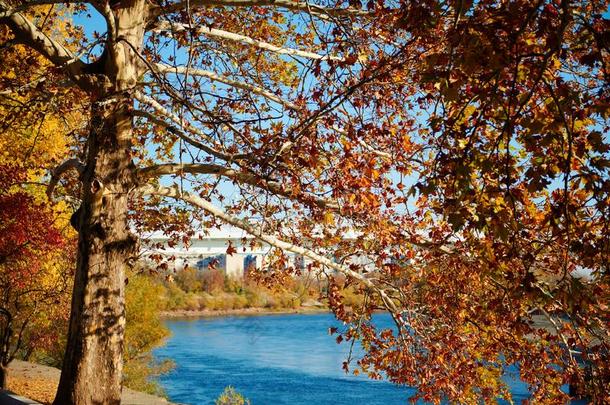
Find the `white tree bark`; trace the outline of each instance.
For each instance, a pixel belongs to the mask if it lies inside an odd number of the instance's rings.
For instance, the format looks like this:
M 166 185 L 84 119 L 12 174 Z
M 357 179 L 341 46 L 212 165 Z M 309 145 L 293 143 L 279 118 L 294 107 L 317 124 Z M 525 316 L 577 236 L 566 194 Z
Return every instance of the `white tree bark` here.
M 205 77 L 213 81 L 216 81 L 244 91 L 256 94 L 290 109 L 296 110 L 300 109 L 296 105 L 283 99 L 270 91 L 251 84 L 231 79 L 207 70 L 194 68 L 189 68 L 185 66 L 172 66 L 158 63 L 154 65 L 158 72 L 164 74 L 178 74 Z
M 167 31 L 171 33 L 192 30 L 197 33 L 219 38 L 243 43 L 244 44 L 251 45 L 261 49 L 279 54 L 318 60 L 324 60 L 343 61 L 345 58 L 329 55 L 322 55 L 314 52 L 295 49 L 293 48 L 277 46 L 270 43 L 252 38 L 248 36 L 214 28 L 203 26 L 199 26 L 191 28 L 189 25 L 162 21 L 156 25 L 153 31 Z

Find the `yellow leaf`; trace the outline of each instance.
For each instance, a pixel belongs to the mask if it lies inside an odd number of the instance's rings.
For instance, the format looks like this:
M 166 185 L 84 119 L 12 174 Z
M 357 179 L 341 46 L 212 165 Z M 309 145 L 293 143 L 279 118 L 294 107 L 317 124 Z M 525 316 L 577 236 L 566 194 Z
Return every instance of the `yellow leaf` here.
M 334 215 L 332 212 L 326 212 L 324 215 L 323 221 L 325 225 L 333 225 L 335 224 L 335 220 Z

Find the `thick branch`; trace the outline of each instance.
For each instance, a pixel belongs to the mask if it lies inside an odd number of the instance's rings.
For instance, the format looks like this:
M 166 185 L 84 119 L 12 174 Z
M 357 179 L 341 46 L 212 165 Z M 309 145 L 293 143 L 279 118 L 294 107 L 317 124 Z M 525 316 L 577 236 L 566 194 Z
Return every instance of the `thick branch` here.
M 307 193 L 300 196 L 294 196 L 292 188 L 283 186 L 280 182 L 267 180 L 255 174 L 240 172 L 230 168 L 212 164 L 161 164 L 152 166 L 140 170 L 139 174 L 144 177 L 155 177 L 172 174 L 183 173 L 212 174 L 228 178 L 238 183 L 248 184 L 260 188 L 267 190 L 274 194 L 285 197 L 298 200 L 315 205 L 321 208 L 335 210 L 339 210 L 338 203 Z
M 279 239 L 273 236 L 262 233 L 259 229 L 245 220 L 240 219 L 228 214 L 221 209 L 215 206 L 209 202 L 195 195 L 180 190 L 176 187 L 172 188 L 164 187 L 145 186 L 139 190 L 144 195 L 153 195 L 172 198 L 186 202 L 200 208 L 227 223 L 245 231 L 262 241 L 282 250 L 286 251 L 306 257 L 313 261 L 339 272 L 358 281 L 367 287 L 377 292 L 387 308 L 395 314 L 399 312 L 392 299 L 388 296 L 386 292 L 378 286 L 370 279 L 344 265 L 335 262 L 311 250 Z
M 54 169 L 51 174 L 51 178 L 48 185 L 46 193 L 49 198 L 51 199 L 55 188 L 60 178 L 67 170 L 72 169 L 76 169 L 80 176 L 84 172 L 85 166 L 77 159 L 68 159 Z
M 343 61 L 344 59 L 340 57 L 327 55 L 323 55 L 313 52 L 284 47 L 277 46 L 267 42 L 259 40 L 243 35 L 231 32 L 205 26 L 199 26 L 191 28 L 191 26 L 184 24 L 172 23 L 164 21 L 157 24 L 154 30 L 159 31 L 179 32 L 193 29 L 197 33 L 243 43 L 255 46 L 262 49 L 276 53 L 281 54 L 317 60 L 330 60 Z
M 72 79 L 80 86 L 85 89 L 89 89 L 93 83 L 93 78 L 83 74 L 83 68 L 87 65 L 76 57 L 65 47 L 52 39 L 39 29 L 22 14 L 9 7 L 3 0 L 0 0 L 0 22 L 9 26 L 17 41 L 34 49 L 51 62 L 58 67 L 65 69 Z
M 306 1 L 282 0 L 191 0 L 188 4 L 190 9 L 201 7 L 218 7 L 222 6 L 229 7 L 239 7 L 268 6 L 286 9 L 292 11 L 305 12 L 318 17 L 322 18 L 346 16 L 371 16 L 371 12 L 354 8 L 334 8 L 326 7 L 310 3 Z M 176 3 L 157 7 L 152 14 L 157 16 L 180 11 L 186 9 L 187 1 L 179 1 Z
M 245 158 L 247 155 L 235 154 L 228 154 L 217 150 L 205 144 L 190 137 L 185 131 L 180 128 L 184 127 L 189 131 L 207 140 L 211 140 L 207 135 L 198 129 L 187 123 L 182 122 L 176 115 L 171 113 L 165 109 L 155 100 L 137 92 L 134 96 L 137 100 L 144 104 L 151 106 L 156 112 L 174 122 L 177 126 L 172 125 L 165 121 L 148 112 L 140 110 L 136 110 L 132 111 L 132 115 L 144 117 L 154 124 L 162 126 L 188 144 L 205 152 L 210 155 L 226 161 L 234 161 Z
M 259 95 L 293 110 L 297 110 L 298 106 L 288 101 L 286 101 L 273 93 L 260 87 L 246 83 L 230 79 L 210 71 L 201 69 L 189 68 L 182 66 L 171 66 L 158 63 L 155 66 L 159 73 L 168 74 L 166 73 L 181 74 L 185 74 L 209 78 L 211 80 L 223 83 L 236 88 Z

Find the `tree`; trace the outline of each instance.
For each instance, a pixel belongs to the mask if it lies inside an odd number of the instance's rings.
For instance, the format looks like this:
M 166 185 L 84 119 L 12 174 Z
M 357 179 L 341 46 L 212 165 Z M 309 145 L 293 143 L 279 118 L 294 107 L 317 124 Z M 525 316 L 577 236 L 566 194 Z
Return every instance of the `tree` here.
M 361 288 L 367 305 L 357 312 L 343 307 L 339 290 L 331 285 L 329 299 L 337 316 L 350 325 L 341 338 L 363 340 L 368 351 L 358 366 L 375 378 L 383 373 L 393 382 L 418 386 L 420 395 L 431 400 L 471 401 L 509 395 L 499 379 L 508 365 L 519 364 L 522 378 L 533 387 L 536 399 L 557 400 L 561 383 L 585 379 L 572 350 L 580 350 L 591 373 L 586 391 L 596 399 L 603 398 L 610 373 L 607 367 L 608 227 L 608 26 L 606 1 L 516 1 L 326 2 L 248 0 L 71 2 L 74 12 L 101 14 L 107 32 L 64 45 L 45 33 L 29 2 L 0 2 L 1 21 L 19 42 L 43 55 L 89 98 L 90 123 L 81 154 L 54 169 L 52 186 L 67 169 L 76 168 L 81 182 L 80 207 L 72 219 L 79 232 L 79 247 L 69 339 L 56 404 L 119 403 L 124 311 L 125 267 L 138 248 L 130 226 L 162 228 L 178 237 L 193 234 L 189 221 L 209 227 L 225 221 L 280 249 L 304 256 L 323 271 L 341 273 Z M 369 319 L 372 309 L 387 308 L 395 320 L 396 330 L 377 331 Z M 531 324 L 533 313 L 546 317 L 552 332 Z M 274 253 L 270 269 L 285 269 L 286 255 Z M 573 278 L 572 272 L 583 269 L 591 274 L 589 282 Z M 227 201 L 225 183 L 232 183 L 240 192 Z M 38 0 L 36 5 L 57 3 L 53 0 Z M 186 205 L 166 206 L 169 199 Z M 91 62 L 74 55 L 91 54 Z M 342 238 L 348 230 L 358 238 Z
M 6 388 L 7 367 L 22 347 L 26 333 L 33 319 L 41 311 L 40 307 L 51 303 L 62 293 L 65 280 L 62 276 L 63 272 L 59 271 L 52 273 L 45 269 L 64 243 L 62 235 L 53 225 L 54 217 L 53 212 L 41 205 L 35 203 L 33 197 L 23 191 L 15 190 L 13 186 L 24 179 L 25 173 L 22 168 L 1 165 L 0 170 L 0 341 L 0 388 Z
M 52 93 L 45 91 L 45 83 L 56 78 L 45 59 L 31 50 L 19 45 L 0 49 L 3 68 L 0 74 L 0 163 L 1 247 L 0 282 L 1 298 L 0 339 L 3 343 L 0 358 L 3 385 L 6 381 L 6 367 L 13 358 L 29 358 L 52 353 L 56 344 L 61 347 L 62 321 L 69 317 L 69 308 L 65 306 L 68 297 L 69 277 L 73 259 L 70 241 L 74 233 L 67 228 L 69 217 L 65 215 L 68 206 L 62 202 L 49 208 L 42 179 L 46 167 L 65 155 L 69 146 L 67 134 L 79 121 L 66 108 L 74 99 L 64 91 Z M 4 43 L 11 38 L 8 30 L 3 26 L 0 30 L 0 42 Z
M 17 165 L 27 170 L 27 181 L 41 183 L 49 166 L 55 165 L 69 153 L 74 141 L 70 135 L 84 124 L 79 98 L 81 94 L 68 86 L 57 86 L 57 82 L 63 79 L 61 74 L 43 57 L 34 50 L 14 43 L 10 30 L 3 25 L 0 29 L 0 43 L 5 45 L 0 50 L 3 65 L 0 74 L 0 131 L 2 135 L 0 139 L 0 164 Z M 39 7 L 34 10 L 43 21 L 44 30 L 55 37 L 69 36 L 70 32 L 63 27 L 58 18 L 64 14 L 57 8 L 43 9 Z M 27 191 L 42 202 L 45 198 L 43 189 L 31 182 Z M 63 208 L 60 202 L 54 209 L 60 212 Z
M 125 366 L 124 381 L 125 385 L 134 390 L 147 392 L 153 394 L 162 394 L 163 391 L 157 382 L 150 380 L 155 376 L 170 370 L 172 366 L 171 361 L 155 362 L 151 351 L 157 346 L 169 335 L 169 331 L 159 318 L 162 303 L 158 298 L 163 292 L 163 286 L 146 275 L 138 274 L 130 274 L 126 290 L 126 326 L 124 342 L 124 358 Z

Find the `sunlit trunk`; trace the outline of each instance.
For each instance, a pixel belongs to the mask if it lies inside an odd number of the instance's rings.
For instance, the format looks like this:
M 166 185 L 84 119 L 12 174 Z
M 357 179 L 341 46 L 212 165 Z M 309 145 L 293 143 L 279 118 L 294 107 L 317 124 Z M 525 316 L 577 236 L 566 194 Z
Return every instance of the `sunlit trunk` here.
M 133 106 L 132 94 L 136 83 L 138 58 L 134 51 L 142 44 L 145 3 L 139 0 L 124 2 L 115 10 L 117 29 L 114 41 L 110 41 L 101 69 L 111 84 L 103 96 L 98 98 L 92 107 L 86 166 L 83 176 L 82 204 L 72 220 L 79 232 L 77 267 L 73 293 L 69 336 L 55 405 L 80 405 L 119 404 L 121 392 L 123 339 L 125 327 L 124 293 L 125 289 L 125 269 L 136 245 L 134 237 L 130 233 L 128 219 L 128 195 L 135 185 L 135 169 L 131 157 L 133 121 L 130 111 Z
M 84 177 L 84 188 L 82 205 L 73 222 L 78 226 L 79 234 L 77 269 L 73 293 L 71 317 L 68 342 L 56 404 L 120 404 L 122 360 L 122 342 L 125 325 L 124 300 L 125 270 L 126 262 L 133 252 L 134 240 L 130 234 L 127 217 L 128 205 L 128 193 L 133 184 L 133 169 L 130 156 L 131 119 L 127 113 L 128 97 L 94 108 L 89 145 L 87 168 Z

